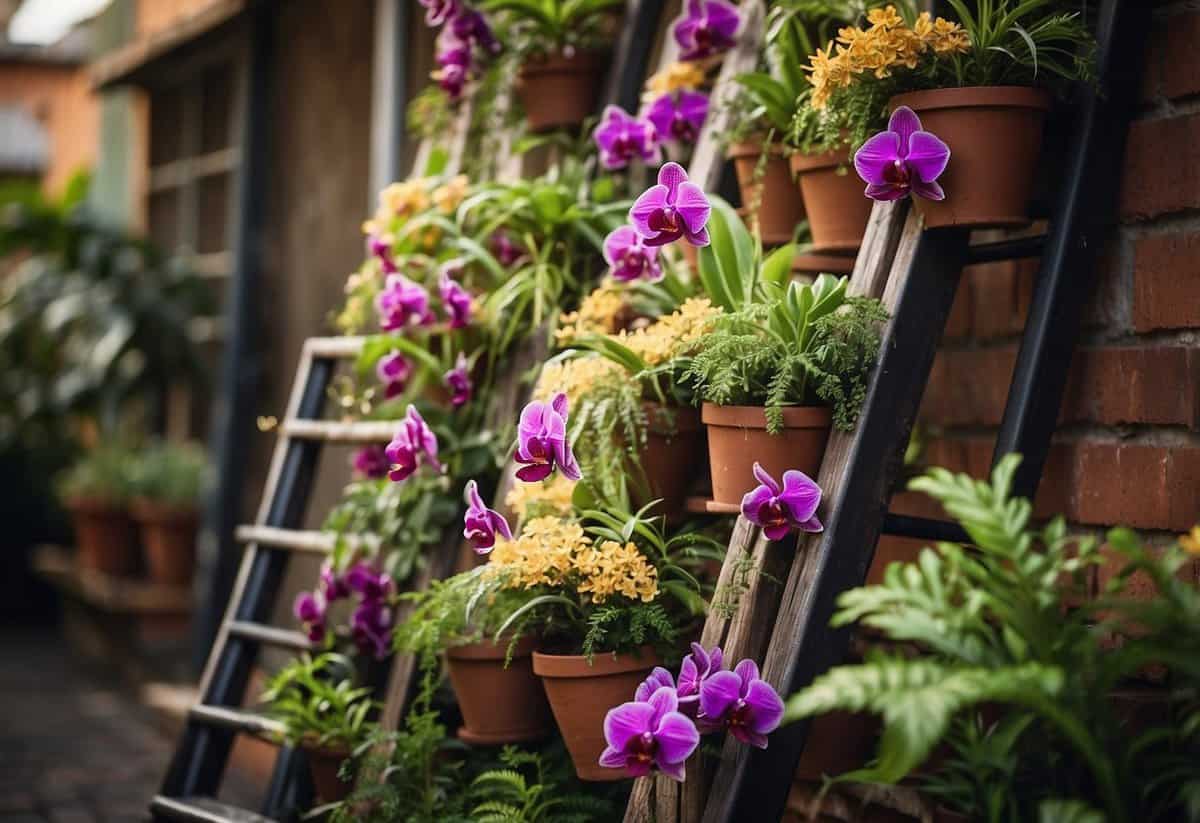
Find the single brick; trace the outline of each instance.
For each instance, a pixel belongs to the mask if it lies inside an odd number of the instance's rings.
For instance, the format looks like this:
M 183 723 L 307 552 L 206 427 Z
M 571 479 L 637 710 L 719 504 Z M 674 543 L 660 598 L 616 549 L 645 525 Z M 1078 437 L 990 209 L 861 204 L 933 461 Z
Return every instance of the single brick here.
M 1200 327 L 1200 274 L 1197 270 L 1196 261 L 1200 255 L 1200 232 L 1147 235 L 1138 239 L 1135 246 L 1133 312 L 1133 323 L 1136 330 L 1141 332 L 1163 329 Z
M 1180 425 L 1195 429 L 1200 427 L 1200 350 L 1183 345 L 1148 345 L 1128 347 L 1091 347 L 1079 350 L 1074 358 L 1060 420 L 1064 422 L 1088 422 L 1112 425 L 1135 423 L 1162 425 Z
M 1137 121 L 1130 127 L 1122 180 L 1121 213 L 1126 218 L 1143 219 L 1200 206 L 1200 153 L 1186 150 L 1200 143 L 1200 114 L 1174 118 Z
M 1143 96 L 1148 99 L 1165 98 L 1172 99 L 1200 93 L 1200 51 L 1195 47 L 1200 41 L 1200 13 L 1190 11 L 1172 15 L 1156 22 L 1153 27 L 1148 48 Z

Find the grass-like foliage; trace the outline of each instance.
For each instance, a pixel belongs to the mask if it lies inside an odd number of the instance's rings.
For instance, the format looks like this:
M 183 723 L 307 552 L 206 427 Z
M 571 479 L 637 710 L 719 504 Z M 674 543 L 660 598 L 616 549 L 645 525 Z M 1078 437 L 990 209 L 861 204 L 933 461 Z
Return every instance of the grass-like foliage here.
M 480 7 L 496 22 L 501 38 L 505 44 L 520 54 L 539 53 L 551 54 L 569 48 L 596 48 L 605 42 L 606 17 L 621 4 L 621 0 L 484 0 Z
M 563 750 L 553 756 L 506 746 L 499 755 L 500 766 L 480 774 L 471 784 L 470 795 L 474 804 L 470 817 L 480 823 L 585 823 L 612 819 L 616 812 L 610 797 L 600 794 L 585 793 L 582 786 L 570 773 L 569 760 Z
M 370 733 L 372 726 L 369 716 L 379 705 L 371 697 L 371 688 L 355 686 L 353 662 L 341 654 L 326 653 L 313 657 L 304 655 L 285 666 L 271 678 L 261 696 L 269 715 L 284 723 L 284 738 L 291 743 L 304 743 L 315 746 L 349 750 L 360 744 Z
M 946 804 L 980 821 L 1200 821 L 1200 592 L 1176 575 L 1189 559 L 1180 545 L 1152 551 L 1127 529 L 1112 529 L 1105 541 L 1121 568 L 1099 600 L 1086 601 L 1086 573 L 1103 560 L 1099 540 L 1069 534 L 1061 517 L 1039 528 L 1031 522 L 1031 503 L 1009 495 L 1019 456 L 1001 460 L 988 483 L 936 469 L 910 484 L 936 498 L 966 529 L 974 548 L 945 544 L 923 550 L 916 562 L 889 566 L 882 584 L 844 592 L 834 625 L 860 623 L 882 632 L 890 640 L 918 646 L 924 655 L 875 654 L 862 664 L 837 667 L 788 700 L 787 717 L 792 720 L 836 710 L 867 711 L 882 715 L 884 728 L 876 761 L 847 778 L 893 784 L 911 773 L 943 741 L 949 751 L 927 766 L 929 788 Z M 1119 709 L 1119 688 L 1153 664 L 1168 671 L 1157 723 L 1131 725 Z M 1151 582 L 1156 590 L 1149 600 L 1133 598 L 1126 587 L 1134 574 Z

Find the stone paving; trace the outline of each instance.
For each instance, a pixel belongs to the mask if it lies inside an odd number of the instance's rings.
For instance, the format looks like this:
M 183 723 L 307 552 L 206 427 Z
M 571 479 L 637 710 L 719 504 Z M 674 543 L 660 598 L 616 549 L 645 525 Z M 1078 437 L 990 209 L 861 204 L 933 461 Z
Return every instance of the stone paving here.
M 155 722 L 148 710 L 137 702 L 131 690 L 110 674 L 74 661 L 63 641 L 52 633 L 25 633 L 14 636 L 5 629 L 0 632 L 0 706 L 0 820 L 4 823 L 110 823 L 147 820 L 147 803 L 157 788 L 173 750 L 174 742 Z

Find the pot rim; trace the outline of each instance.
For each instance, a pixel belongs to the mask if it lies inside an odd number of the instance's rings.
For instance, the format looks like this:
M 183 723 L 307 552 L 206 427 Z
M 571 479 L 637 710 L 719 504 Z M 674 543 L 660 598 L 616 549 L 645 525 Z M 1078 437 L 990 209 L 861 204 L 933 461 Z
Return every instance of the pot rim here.
M 750 429 L 766 429 L 765 406 L 722 406 L 705 401 L 702 406 L 701 419 L 707 426 Z M 830 410 L 823 406 L 786 406 L 782 408 L 784 429 L 822 429 L 831 427 L 832 417 Z
M 799 152 L 792 154 L 789 159 L 791 171 L 795 174 L 811 173 L 829 168 L 836 168 L 843 165 L 851 166 L 852 160 L 848 151 L 844 152 L 838 149 L 832 149 L 821 153 L 813 154 L 807 154 Z
M 653 401 L 643 401 L 643 410 L 647 416 L 649 433 L 669 435 L 699 431 L 702 427 L 702 423 L 699 410 L 689 406 L 666 405 Z M 674 426 L 673 430 L 667 430 L 666 426 L 657 422 L 657 409 L 669 409 L 674 415 Z
M 186 507 L 163 503 L 144 497 L 135 497 L 130 504 L 130 511 L 135 518 L 140 521 L 159 522 L 197 522 L 199 516 L 198 507 Z
M 489 637 L 477 642 L 449 647 L 444 651 L 447 657 L 455 660 L 502 661 L 507 657 L 508 639 L 502 638 L 500 643 L 494 643 Z M 538 641 L 537 636 L 526 636 L 519 640 L 513 652 L 513 660 L 528 657 L 533 653 Z
M 616 654 L 601 652 L 595 654 L 590 665 L 586 655 L 557 655 L 534 651 L 532 655 L 534 673 L 541 677 L 565 679 L 582 679 L 608 676 L 643 670 L 648 670 L 661 664 L 662 660 L 649 646 L 641 647 L 639 657 L 629 653 Z
M 301 738 L 299 744 L 307 753 L 321 757 L 331 759 L 344 759 L 350 757 L 351 753 L 351 748 L 346 746 L 323 744 L 325 745 L 318 744 L 310 738 Z
M 519 75 L 535 75 L 551 73 L 586 73 L 596 70 L 603 64 L 606 52 L 598 50 L 580 50 L 568 58 L 558 51 L 553 54 L 532 55 L 523 60 L 519 69 Z
M 129 501 L 118 501 L 96 496 L 80 496 L 64 499 L 64 505 L 67 511 L 124 518 L 129 518 L 130 506 Z
M 762 155 L 763 149 L 763 142 L 767 137 L 763 135 L 758 137 L 729 144 L 726 149 L 726 157 L 731 158 Z M 770 155 L 781 157 L 788 157 L 788 152 L 785 146 L 781 143 L 771 143 L 769 150 Z
M 1025 108 L 1047 111 L 1052 107 L 1052 96 L 1047 90 L 1029 86 L 972 86 L 968 87 L 950 87 L 903 93 L 892 97 L 888 102 L 889 112 L 905 104 L 917 112 L 961 108 Z

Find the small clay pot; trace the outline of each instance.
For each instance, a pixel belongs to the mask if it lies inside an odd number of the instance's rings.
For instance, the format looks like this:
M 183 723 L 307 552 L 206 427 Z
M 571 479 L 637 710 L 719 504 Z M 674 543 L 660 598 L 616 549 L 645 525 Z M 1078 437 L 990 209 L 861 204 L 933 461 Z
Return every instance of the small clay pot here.
M 314 788 L 319 801 L 324 803 L 342 802 L 352 791 L 354 783 L 342 780 L 337 776 L 342 764 L 349 756 L 349 751 L 342 748 L 319 747 L 305 743 L 303 746 Z
M 533 670 L 541 678 L 554 716 L 579 778 L 588 781 L 614 781 L 632 777 L 621 769 L 612 769 L 600 766 L 598 760 L 606 745 L 603 730 L 604 718 L 610 709 L 633 699 L 637 686 L 661 660 L 648 648 L 644 648 L 639 655 L 596 653 L 590 665 L 586 656 L 533 653 Z
M 468 743 L 478 745 L 496 745 L 534 740 L 545 737 L 553 731 L 553 719 L 540 681 L 533 671 L 531 657 L 536 638 L 523 638 L 516 646 L 509 666 L 505 668 L 508 640 L 495 644 L 489 640 L 451 648 L 446 651 L 446 660 L 449 676 L 464 718 L 464 726 L 458 730 L 458 737 Z
M 753 203 L 758 202 L 757 217 L 763 243 L 767 245 L 781 245 L 791 241 L 796 225 L 805 218 L 805 204 L 791 178 L 786 157 L 782 146 L 772 143 L 762 177 L 756 180 L 755 174 L 763 152 L 763 139 L 730 144 L 727 154 L 734 162 L 743 208 L 748 210 Z M 762 192 L 760 200 L 758 192 L 761 187 Z
M 646 445 L 639 451 L 639 462 L 649 487 L 650 496 L 642 500 L 635 494 L 634 504 L 639 508 L 655 498 L 662 501 L 653 513 L 665 515 L 670 520 L 674 520 L 683 514 L 688 492 L 700 470 L 706 455 L 704 433 L 698 410 L 684 407 L 665 407 L 656 403 L 644 403 L 644 409 L 648 420 Z
M 855 252 L 861 245 L 873 203 L 864 193 L 865 185 L 850 165 L 847 154 L 839 151 L 831 151 L 819 154 L 793 154 L 789 159 L 790 168 L 802 194 L 813 240 L 811 254 Z
M 180 508 L 141 498 L 134 500 L 131 509 L 134 519 L 138 522 L 149 576 L 155 582 L 172 585 L 189 585 L 194 574 L 198 515 L 194 508 Z
M 569 57 L 559 54 L 528 59 L 519 69 L 515 89 L 526 115 L 528 130 L 534 134 L 558 128 L 577 128 L 596 110 L 599 83 L 604 69 L 606 55 L 598 52 L 577 52 Z
M 78 552 L 78 561 L 81 568 L 116 576 L 132 576 L 138 571 L 138 561 L 135 526 L 126 506 L 103 500 L 78 498 L 67 502 L 66 506 L 71 516 Z
M 943 201 L 931 201 L 915 196 L 914 201 L 928 228 L 948 226 L 983 227 L 1019 227 L 1029 224 L 1028 208 L 1041 146 L 1045 118 L 1052 99 L 1046 91 L 1029 87 L 999 86 L 936 89 L 899 95 L 889 100 L 889 110 L 908 105 L 919 117 L 923 128 L 947 143 L 951 151 L 950 162 L 938 181 L 947 195 Z
M 767 472 L 778 480 L 786 470 L 796 469 L 816 479 L 831 429 L 831 415 L 827 407 L 797 406 L 783 408 L 784 429 L 778 436 L 767 433 L 765 408 L 753 406 L 720 406 L 705 402 L 702 407 L 701 416 L 707 430 L 714 502 L 722 504 L 740 505 L 743 496 L 759 484 L 753 474 L 753 463 L 759 462 Z

